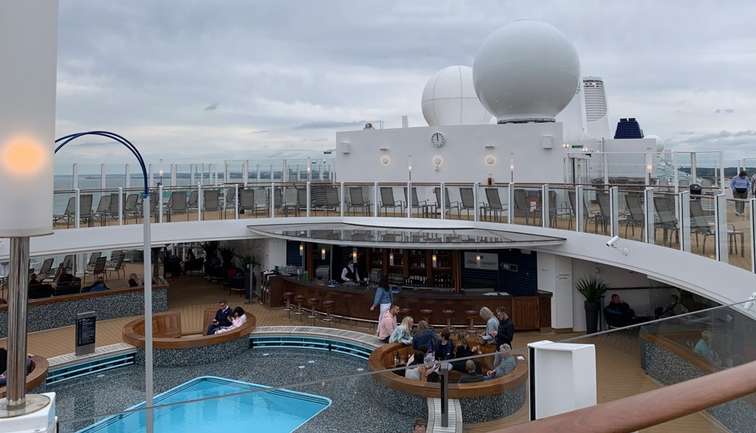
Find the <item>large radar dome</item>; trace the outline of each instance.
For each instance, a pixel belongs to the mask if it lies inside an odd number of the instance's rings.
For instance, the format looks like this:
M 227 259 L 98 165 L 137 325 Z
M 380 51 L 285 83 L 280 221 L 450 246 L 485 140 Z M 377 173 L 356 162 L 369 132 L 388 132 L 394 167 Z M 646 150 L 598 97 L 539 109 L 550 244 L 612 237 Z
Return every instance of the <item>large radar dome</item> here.
M 514 22 L 497 30 L 486 39 L 474 60 L 473 67 L 474 88 L 480 101 L 497 119 L 499 123 L 535 121 L 554 121 L 554 117 L 565 108 L 575 94 L 579 84 L 580 72 L 579 61 L 576 49 L 559 30 L 549 24 L 536 21 L 523 20 Z
M 481 104 L 474 90 L 472 67 L 458 65 L 444 68 L 432 76 L 426 83 L 422 96 L 422 110 L 424 118 L 430 126 L 473 124 L 489 124 L 492 116 Z

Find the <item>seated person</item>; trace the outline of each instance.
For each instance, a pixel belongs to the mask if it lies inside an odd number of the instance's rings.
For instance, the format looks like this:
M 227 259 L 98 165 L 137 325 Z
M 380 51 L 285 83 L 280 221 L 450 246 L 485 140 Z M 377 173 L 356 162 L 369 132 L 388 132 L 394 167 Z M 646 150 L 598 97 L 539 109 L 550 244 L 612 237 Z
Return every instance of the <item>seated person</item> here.
M 671 317 L 687 313 L 689 312 L 688 308 L 681 303 L 678 295 L 673 294 L 671 298 L 672 303 L 664 308 L 660 307 L 656 309 L 655 314 L 657 319 L 662 318 Z
M 459 383 L 471 383 L 483 381 L 485 377 L 478 372 L 478 368 L 474 360 L 470 359 L 464 362 L 465 369 L 459 380 Z
M 381 316 L 378 325 L 378 338 L 384 343 L 388 343 L 391 336 L 397 327 L 396 322 L 396 316 L 399 312 L 400 308 L 397 304 L 392 304 Z
M 511 347 L 505 343 L 500 346 L 495 358 L 493 370 L 488 371 L 487 375 L 489 379 L 498 378 L 510 373 L 515 369 L 517 362 L 511 353 Z
M 55 290 L 56 294 L 65 293 L 63 294 L 75 293 L 79 292 L 81 287 L 81 279 L 73 275 L 66 270 L 63 270 L 59 277 L 57 281 Z
M 28 288 L 29 298 L 32 299 L 44 298 L 52 296 L 55 293 L 51 285 L 42 283 L 43 282 L 39 281 L 36 274 L 32 274 L 30 279 Z
M 499 321 L 492 311 L 487 307 L 483 306 L 481 309 L 479 314 L 482 319 L 486 321 L 486 328 L 484 333 L 481 338 L 484 344 L 494 343 L 498 330 L 499 325 Z
M 99 276 L 95 282 L 91 285 L 83 288 L 81 290 L 82 293 L 89 292 L 96 292 L 110 290 L 105 283 L 103 276 Z
M 607 324 L 613 327 L 622 327 L 631 325 L 636 322 L 635 312 L 631 309 L 629 305 L 621 300 L 619 294 L 613 294 L 610 303 L 605 307 L 604 311 Z
M 388 343 L 400 343 L 404 345 L 408 345 L 412 344 L 413 336 L 412 338 L 413 318 L 410 316 L 405 316 L 402 321 L 400 325 L 396 327 L 389 338 Z
M 245 312 L 240 306 L 234 308 L 232 315 L 231 325 L 227 327 L 223 327 L 216 330 L 214 334 L 220 334 L 232 331 L 239 328 L 246 323 L 247 319 Z
M 218 303 L 219 308 L 216 313 L 214 319 L 208 327 L 207 331 L 207 335 L 213 335 L 218 328 L 228 327 L 232 325 L 231 319 L 232 311 L 225 300 L 219 300 Z
M 453 358 L 454 354 L 454 345 L 450 337 L 451 337 L 449 329 L 445 328 L 441 333 L 441 339 L 437 346 L 436 355 L 437 359 L 442 360 L 448 360 Z
M 437 363 L 428 364 L 425 360 L 427 354 L 420 350 L 415 350 L 413 354 L 409 357 L 405 371 L 405 378 L 423 381 L 428 381 L 428 376 L 436 371 L 438 367 Z
M 711 331 L 705 330 L 701 332 L 701 337 L 696 343 L 694 347 L 694 352 L 705 359 L 709 362 L 714 365 L 719 365 L 719 359 L 718 355 L 714 351 L 712 347 L 712 336 Z
M 6 348 L 0 348 L 0 386 L 5 386 L 7 383 L 7 360 L 8 356 Z M 26 361 L 26 374 L 28 375 L 34 368 L 34 363 L 31 356 L 32 355 L 28 355 Z
M 424 419 L 418 418 L 414 420 L 412 433 L 426 433 L 427 429 L 427 423 Z
M 421 320 L 418 324 L 416 334 L 413 339 L 412 344 L 414 350 L 426 349 L 435 352 L 438 344 L 438 337 L 434 330 L 431 328 L 425 320 Z
M 132 287 L 137 287 L 141 285 L 138 277 L 135 273 L 131 273 L 129 277 L 128 282 L 129 287 L 134 288 Z
M 464 358 L 476 355 L 482 354 L 481 350 L 477 345 L 470 347 L 468 343 L 468 338 L 476 338 L 478 337 L 468 336 L 463 334 L 458 337 L 458 344 L 455 349 L 454 357 L 455 359 Z M 466 364 L 465 360 L 458 360 L 452 362 L 453 368 L 459 371 L 466 371 Z

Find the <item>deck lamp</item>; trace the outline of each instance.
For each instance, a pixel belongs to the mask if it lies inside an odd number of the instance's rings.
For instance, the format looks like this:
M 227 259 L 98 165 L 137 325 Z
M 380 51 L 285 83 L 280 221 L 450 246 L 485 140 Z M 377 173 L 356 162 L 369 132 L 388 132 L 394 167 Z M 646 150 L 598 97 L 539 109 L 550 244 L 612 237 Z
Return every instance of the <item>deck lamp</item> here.
M 321 248 L 321 260 L 325 260 L 326 258 L 326 250 L 325 248 Z
M 304 255 L 304 245 L 305 244 L 301 243 L 299 245 L 299 255 L 302 256 Z
M 389 264 L 390 266 L 394 266 L 394 255 L 392 250 L 389 254 Z
M 0 420 L 30 413 L 49 406 L 51 399 L 44 395 L 25 395 L 26 343 L 26 309 L 28 293 L 29 237 L 52 234 L 53 206 L 53 172 L 52 165 L 55 122 L 57 49 L 57 24 L 58 2 L 54 0 L 30 0 L 19 2 L 0 2 L 0 90 L 4 102 L 0 106 L 0 198 L 4 211 L 0 213 L 0 238 L 10 238 L 10 254 L 8 310 L 8 337 L 7 398 L 0 400 Z
M 352 259 L 353 263 L 357 263 L 358 256 L 357 249 L 353 249 L 352 254 Z
M 437 255 L 438 254 L 434 253 L 432 255 L 432 267 L 435 268 L 437 267 Z

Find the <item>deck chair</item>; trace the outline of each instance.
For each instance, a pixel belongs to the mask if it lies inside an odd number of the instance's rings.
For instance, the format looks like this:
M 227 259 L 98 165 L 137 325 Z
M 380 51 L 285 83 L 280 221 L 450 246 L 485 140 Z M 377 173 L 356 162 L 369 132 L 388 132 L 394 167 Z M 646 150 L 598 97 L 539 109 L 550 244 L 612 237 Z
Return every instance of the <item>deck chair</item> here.
M 79 217 L 81 222 L 86 221 L 87 225 L 91 227 L 93 220 L 92 206 L 93 202 L 93 194 L 80 194 L 80 213 Z
M 471 210 L 474 211 L 475 207 L 475 198 L 473 188 L 465 187 L 459 189 L 460 195 L 461 204 L 458 208 L 458 215 L 461 219 L 461 212 L 465 210 L 469 219 Z
M 521 189 L 515 189 L 513 195 L 514 202 L 513 213 L 514 218 L 525 218 L 525 224 L 530 225 L 531 214 L 530 203 L 528 199 L 528 195 L 527 190 Z M 532 217 L 535 219 L 535 216 Z
M 634 236 L 636 226 L 642 230 L 644 224 L 643 195 L 638 192 L 628 192 L 625 196 L 625 200 L 628 212 L 625 219 L 625 231 L 624 236 L 627 237 L 628 228 L 631 228 L 631 235 Z
M 212 189 L 214 190 L 207 190 L 203 191 L 203 212 L 215 212 L 219 211 L 220 207 L 220 195 L 218 190 Z
M 199 195 L 197 189 L 192 189 L 189 196 L 187 203 L 187 206 L 188 210 L 197 210 L 198 206 L 198 197 Z
M 448 188 L 444 188 L 444 202 L 445 212 L 450 212 L 452 208 L 457 210 L 459 214 L 459 210 L 460 204 L 456 201 L 452 202 L 449 196 L 449 192 Z M 434 194 L 436 202 L 436 206 L 439 210 L 439 213 L 442 207 L 442 203 L 440 195 L 441 195 L 441 191 L 440 187 L 434 187 Z
M 223 218 L 226 219 L 226 210 L 233 210 L 236 205 L 236 188 L 232 187 L 227 187 L 222 189 L 223 195 L 223 204 L 222 208 L 223 212 Z
M 125 221 L 130 215 L 134 217 L 136 222 L 140 214 L 139 206 L 140 204 L 140 194 L 134 193 L 127 195 L 124 205 L 123 213 Z
M 64 258 L 62 265 L 65 268 L 63 269 L 69 272 L 69 273 L 73 273 L 74 269 L 74 255 L 66 255 Z
M 300 208 L 299 199 L 299 189 L 292 187 L 287 187 L 283 193 L 282 191 L 283 202 L 280 206 L 283 212 L 284 216 L 288 216 L 290 212 L 297 216 Z
M 340 212 L 341 204 L 339 190 L 335 187 L 326 187 L 326 205 L 328 209 L 332 209 L 336 212 Z
M 67 205 L 63 213 L 58 215 L 54 215 L 53 219 L 54 225 L 64 220 L 66 221 L 66 227 L 69 228 L 72 220 L 75 216 L 75 197 L 71 196 L 68 201 Z
M 490 187 L 485 189 L 487 204 L 485 208 L 485 212 L 488 216 L 489 213 L 493 218 L 493 221 L 500 221 L 505 212 L 503 205 L 500 198 L 498 188 Z
M 185 213 L 187 222 L 189 218 L 187 206 L 187 191 L 172 191 L 169 200 L 167 208 L 167 218 L 168 222 L 171 222 L 174 215 L 175 214 Z
M 429 216 L 429 203 L 426 201 L 420 201 L 418 196 L 417 187 L 412 187 L 412 191 L 411 202 L 408 201 L 407 194 L 407 188 L 402 188 L 404 196 L 404 204 L 409 202 L 412 209 L 417 209 L 416 214 L 420 214 L 424 217 Z
M 371 204 L 369 200 L 365 200 L 362 187 L 349 187 L 349 206 L 348 208 L 350 212 L 353 210 L 360 210 L 362 214 L 369 215 L 370 211 Z
M 404 207 L 404 203 L 400 201 L 395 201 L 393 187 L 380 187 L 379 189 L 381 201 L 380 205 L 380 209 L 382 210 L 384 215 L 388 215 L 388 209 L 396 210 L 398 209 L 401 216 Z
M 581 199 L 583 211 L 583 216 L 585 221 L 589 221 L 595 217 L 596 213 L 590 211 L 586 203 L 584 198 Z M 576 207 L 576 199 L 575 195 L 576 195 L 574 191 L 568 191 L 568 200 L 570 205 L 571 211 L 573 215 L 577 216 Z M 568 228 L 569 230 L 571 227 L 571 219 Z
M 111 199 L 110 194 L 102 194 L 100 197 L 94 216 L 99 219 L 101 226 L 105 225 L 106 220 L 110 215 L 110 205 Z
M 86 269 L 87 272 L 91 272 L 94 268 L 97 260 L 102 256 L 101 252 L 92 252 L 89 257 L 87 264 Z
M 255 215 L 257 209 L 255 205 L 255 193 L 254 189 L 243 189 L 239 191 L 239 213 L 247 215 L 248 211 Z
M 111 256 L 111 259 L 107 262 L 105 267 L 105 271 L 108 277 L 113 273 L 120 277 L 122 271 L 123 273 L 123 279 L 125 279 L 125 268 L 124 270 L 123 265 L 125 254 L 123 251 L 114 251 Z
M 679 242 L 679 234 L 677 218 L 677 214 L 675 208 L 674 197 L 666 195 L 662 196 L 654 196 L 653 202 L 657 219 L 654 223 L 655 228 L 657 227 L 661 227 L 663 231 L 663 241 L 665 245 L 672 246 L 673 241 L 673 237 L 677 238 Z
M 119 217 L 119 203 L 120 193 L 110 193 L 110 202 L 108 212 L 111 219 L 117 220 Z
M 93 279 L 97 279 L 97 276 L 101 276 L 106 277 L 106 272 L 107 258 L 103 256 L 98 257 L 91 272 Z
M 695 234 L 696 246 L 700 245 L 699 238 L 701 235 L 703 238 L 703 242 L 702 255 L 706 256 L 706 242 L 708 237 L 716 237 L 714 217 L 713 213 L 706 212 L 703 208 L 701 199 L 690 199 L 690 226 L 691 234 Z
M 598 225 L 600 224 L 602 228 L 602 233 L 609 235 L 608 227 L 611 225 L 611 216 L 609 194 L 606 192 L 599 191 L 596 193 L 599 210 L 598 213 L 594 215 L 594 232 L 598 234 Z
M 55 258 L 48 258 L 43 261 L 37 274 L 39 281 L 42 281 L 46 279 L 50 276 L 52 267 Z

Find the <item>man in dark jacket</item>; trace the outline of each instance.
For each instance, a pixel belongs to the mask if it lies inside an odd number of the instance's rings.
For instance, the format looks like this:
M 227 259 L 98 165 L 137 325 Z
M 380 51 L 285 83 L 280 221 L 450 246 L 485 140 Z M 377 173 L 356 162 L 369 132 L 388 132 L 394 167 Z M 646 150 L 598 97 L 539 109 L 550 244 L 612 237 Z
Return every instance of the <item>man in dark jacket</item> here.
M 225 300 L 221 300 L 218 302 L 219 308 L 216 313 L 213 321 L 208 327 L 207 331 L 207 335 L 213 335 L 219 328 L 231 326 L 231 322 L 230 318 L 232 311 Z
M 511 319 L 505 311 L 501 308 L 497 308 L 496 313 L 499 320 L 499 324 L 496 337 L 496 347 L 499 347 L 503 344 L 507 344 L 511 347 L 514 334 L 514 327 L 513 323 Z

